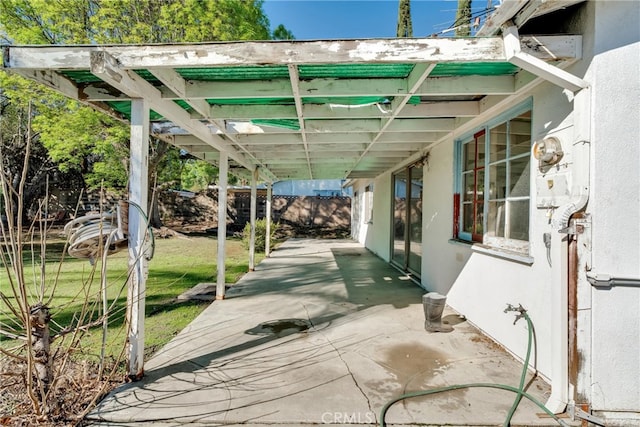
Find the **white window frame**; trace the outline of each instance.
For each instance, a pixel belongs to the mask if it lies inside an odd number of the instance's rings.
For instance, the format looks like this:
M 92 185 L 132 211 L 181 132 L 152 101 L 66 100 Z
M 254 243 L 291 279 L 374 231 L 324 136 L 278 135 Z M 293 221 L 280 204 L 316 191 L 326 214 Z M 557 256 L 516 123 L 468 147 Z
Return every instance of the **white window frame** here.
M 455 163 L 454 192 L 457 196 L 455 200 L 454 218 L 454 239 L 484 246 L 491 248 L 528 255 L 530 247 L 530 239 L 532 187 L 531 182 L 531 151 L 512 156 L 508 148 L 505 160 L 494 162 L 490 158 L 491 130 L 514 119 L 523 114 L 528 112 L 532 114 L 533 107 L 532 98 L 525 102 L 476 128 L 455 141 Z M 464 180 L 463 175 L 465 168 L 463 164 L 465 145 L 474 141 L 479 136 L 484 137 L 484 161 L 482 165 L 476 164 L 478 170 L 482 169 L 484 175 L 481 189 L 490 189 L 491 178 L 490 173 L 493 165 L 506 162 L 505 187 L 509 188 L 510 172 L 510 161 L 526 158 L 528 155 L 529 161 L 528 168 L 528 194 L 524 196 L 512 197 L 507 193 L 501 201 L 505 202 L 505 206 L 510 202 L 529 201 L 527 230 L 530 230 L 526 240 L 509 238 L 509 225 L 505 223 L 505 237 L 492 236 L 487 229 L 488 224 L 490 195 L 482 199 L 482 228 L 483 232 L 481 238 L 463 230 L 464 218 Z M 532 144 L 532 130 L 530 130 L 530 140 L 528 144 Z M 477 182 L 474 194 L 477 194 L 478 186 Z M 511 148 L 512 142 L 508 141 L 507 146 Z M 509 218 L 507 213 L 504 218 Z

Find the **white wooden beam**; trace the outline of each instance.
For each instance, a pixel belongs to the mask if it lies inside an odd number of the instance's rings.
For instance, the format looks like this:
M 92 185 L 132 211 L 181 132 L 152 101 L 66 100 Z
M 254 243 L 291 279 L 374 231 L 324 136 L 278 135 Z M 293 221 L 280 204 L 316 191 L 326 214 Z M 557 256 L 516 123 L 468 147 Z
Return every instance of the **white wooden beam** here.
M 297 119 L 299 124 L 302 141 L 307 161 L 309 175 L 309 179 L 314 179 L 309 158 L 305 123 L 299 84 L 300 84 L 299 73 L 296 65 L 289 64 L 288 69 L 292 91 L 294 99 L 296 110 Z
M 520 28 L 532 18 L 550 13 L 557 10 L 566 8 L 575 5 L 575 4 L 585 2 L 585 0 L 532 0 L 519 11 L 512 19 L 516 26 Z
M 127 303 L 128 337 L 128 376 L 133 379 L 140 379 L 144 373 L 144 348 L 145 330 L 144 326 L 146 293 L 147 261 L 144 246 L 147 230 L 148 177 L 149 129 L 149 106 L 145 100 L 141 99 L 132 100 L 131 117 L 129 191 L 129 199 L 131 203 L 128 212 L 128 227 L 129 271 Z
M 14 72 L 28 79 L 35 81 L 56 91 L 63 95 L 80 102 L 120 121 L 126 121 L 124 117 L 119 113 L 115 111 L 108 105 L 102 102 L 98 99 L 93 99 L 86 96 L 81 88 L 75 86 L 73 82 L 60 74 L 49 70 L 17 69 Z M 124 99 L 129 100 L 131 99 L 128 95 L 123 95 Z
M 217 272 L 216 295 L 216 300 L 221 300 L 225 298 L 226 284 L 226 269 L 225 264 L 226 256 L 226 231 L 227 209 L 228 172 L 228 153 L 220 151 L 219 169 L 218 192 L 218 213 L 217 244 L 218 249 L 217 258 Z
M 161 68 L 159 69 L 150 69 L 151 73 L 161 81 L 165 86 L 190 105 L 191 107 L 205 118 L 210 120 L 217 128 L 221 130 L 223 135 L 227 138 L 236 143 L 233 136 L 226 132 L 226 128 L 225 123 L 210 117 L 210 104 L 203 99 L 190 99 L 185 96 L 187 83 L 182 76 L 172 69 L 166 68 Z M 273 177 L 268 173 L 264 175 L 266 179 L 272 179 Z M 251 160 L 256 160 L 255 158 Z
M 493 36 L 499 32 L 503 24 L 513 18 L 530 0 L 502 0 L 496 11 L 489 15 L 481 28 L 476 32 L 476 37 L 482 37 Z
M 363 144 L 353 143 L 325 143 L 321 144 L 309 144 L 309 153 L 313 154 L 317 152 L 354 151 L 361 152 L 367 147 Z M 251 146 L 250 151 L 256 155 L 266 155 L 264 154 L 278 155 L 277 152 L 303 152 L 303 150 L 297 150 L 286 144 L 280 145 L 272 144 L 267 146 Z
M 503 29 L 505 55 L 510 62 L 546 80 L 565 89 L 576 92 L 589 86 L 587 82 L 561 69 L 538 59 L 531 55 L 522 51 L 517 28 L 511 24 L 507 24 Z
M 296 107 L 285 105 L 213 105 L 210 110 L 212 117 L 228 120 L 277 119 L 297 119 Z M 461 117 L 472 117 L 479 114 L 479 108 L 478 101 L 464 101 L 438 102 L 434 101 L 420 104 L 408 104 L 398 113 L 398 118 Z M 383 105 L 375 105 L 340 107 L 324 104 L 302 104 L 302 116 L 306 119 L 347 119 L 380 118 L 390 117 L 391 112 L 385 110 L 389 106 Z
M 374 39 L 358 40 L 306 41 L 275 41 L 133 46 L 7 46 L 3 55 L 10 68 L 30 68 L 75 70 L 88 68 L 90 53 L 100 50 L 114 56 L 124 69 L 147 69 L 159 67 L 200 67 L 254 65 L 287 65 L 353 63 L 491 62 L 504 60 L 502 42 L 500 37 L 470 38 Z M 532 49 L 530 53 L 544 60 L 550 59 L 549 54 L 559 57 L 570 58 L 574 52 L 562 50 L 562 42 L 559 48 L 554 43 L 573 36 L 546 36 L 545 41 L 546 49 Z M 505 18 L 493 19 L 497 28 L 513 17 L 518 10 L 516 3 L 523 4 L 527 0 L 505 0 L 502 6 L 514 4 L 512 12 L 503 7 Z M 523 45 L 527 45 L 526 40 L 533 37 L 523 37 Z
M 402 96 L 408 93 L 407 81 L 403 78 L 396 79 L 317 79 L 300 82 L 301 97 L 305 98 L 316 97 L 336 97 L 336 104 L 339 104 L 339 97 L 360 96 L 385 97 Z M 280 98 L 293 100 L 291 85 L 285 81 L 248 81 L 230 82 L 208 81 L 192 81 L 187 87 L 186 97 L 190 99 L 204 98 L 212 100 L 219 99 L 233 99 Z M 512 76 L 504 75 L 502 76 L 441 76 L 429 78 L 415 90 L 414 95 L 419 96 L 448 96 L 490 94 L 512 94 L 514 89 Z M 177 99 L 175 94 L 167 90 L 163 94 L 164 99 Z
M 302 168 L 306 171 L 307 164 L 307 160 L 306 156 L 302 155 L 302 156 L 295 158 L 289 158 L 273 157 L 268 159 L 264 159 L 265 164 L 272 168 L 277 165 L 295 164 L 297 168 Z M 308 177 L 308 173 L 306 176 Z
M 91 72 L 114 87 L 132 97 L 143 97 L 150 103 L 150 108 L 172 121 L 176 125 L 198 137 L 220 151 L 227 151 L 234 160 L 248 169 L 253 169 L 254 165 L 250 163 L 228 143 L 216 135 L 212 134 L 209 128 L 198 121 L 192 120 L 187 112 L 172 101 L 162 99 L 158 90 L 135 73 L 121 69 L 116 59 L 105 52 L 96 51 L 91 58 Z
M 410 142 L 433 142 L 438 140 L 452 130 L 447 122 L 442 123 L 435 123 L 418 130 L 405 129 L 404 131 L 397 129 L 393 132 L 387 132 L 380 137 L 379 142 L 390 143 L 388 144 Z M 334 143 L 339 144 L 366 144 L 371 142 L 373 133 L 323 132 L 325 133 L 312 133 L 308 134 L 308 142 L 311 151 L 314 144 L 330 144 Z M 277 145 L 298 145 L 302 143 L 299 134 L 279 135 L 266 135 L 254 134 L 250 135 L 237 136 L 238 142 L 250 150 L 259 149 L 263 147 L 267 150 L 270 146 Z M 186 139 L 182 143 L 184 136 L 174 136 L 176 139 L 176 145 L 180 146 L 187 145 L 195 145 Z M 459 123 L 450 119 L 455 124 Z

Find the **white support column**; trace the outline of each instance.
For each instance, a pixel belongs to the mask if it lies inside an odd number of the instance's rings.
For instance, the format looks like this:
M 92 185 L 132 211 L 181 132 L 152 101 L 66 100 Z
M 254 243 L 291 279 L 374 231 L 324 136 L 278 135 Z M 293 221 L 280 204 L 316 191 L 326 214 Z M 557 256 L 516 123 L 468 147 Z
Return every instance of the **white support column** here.
M 131 107 L 130 162 L 129 185 L 129 200 L 133 204 L 129 207 L 128 225 L 129 268 L 131 272 L 128 282 L 127 313 L 128 327 L 128 337 L 129 377 L 133 379 L 140 379 L 144 373 L 144 330 L 147 262 L 144 252 L 144 241 L 146 236 L 147 226 L 146 220 L 148 195 L 148 163 L 149 141 L 149 105 L 144 99 L 132 99 Z
M 256 221 L 257 199 L 257 190 L 258 168 L 256 167 L 252 173 L 251 183 L 250 216 L 250 231 L 249 254 L 249 271 L 255 271 L 255 250 L 256 228 Z
M 265 214 L 266 214 L 265 252 L 265 257 L 268 257 L 270 254 L 270 249 L 271 221 L 272 199 L 272 183 L 267 183 L 266 210 Z
M 228 153 L 220 151 L 219 170 L 218 208 L 218 244 L 217 267 L 216 301 L 224 299 L 225 293 L 225 272 L 226 274 L 225 263 L 226 233 L 227 201 L 228 173 Z

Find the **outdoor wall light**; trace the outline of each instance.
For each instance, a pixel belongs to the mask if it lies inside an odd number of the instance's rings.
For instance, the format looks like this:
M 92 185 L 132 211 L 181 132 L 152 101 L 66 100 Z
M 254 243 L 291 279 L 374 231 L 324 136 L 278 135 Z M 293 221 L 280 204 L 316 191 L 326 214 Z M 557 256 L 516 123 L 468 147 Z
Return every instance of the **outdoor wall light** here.
M 541 167 L 553 165 L 559 162 L 562 158 L 564 154 L 562 150 L 560 140 L 555 137 L 548 137 L 535 142 L 532 149 L 533 155 L 539 162 Z

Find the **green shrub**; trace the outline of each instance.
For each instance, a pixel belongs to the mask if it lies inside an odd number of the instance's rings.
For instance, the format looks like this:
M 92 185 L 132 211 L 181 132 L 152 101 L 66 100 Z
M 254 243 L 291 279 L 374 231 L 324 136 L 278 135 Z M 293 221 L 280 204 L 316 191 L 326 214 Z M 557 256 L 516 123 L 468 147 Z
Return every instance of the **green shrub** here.
M 266 219 L 256 219 L 255 242 L 255 248 L 256 252 L 265 252 L 266 228 Z M 243 229 L 242 238 L 242 242 L 245 248 L 249 248 L 250 236 L 250 223 L 247 223 Z M 271 241 L 273 241 L 276 232 L 279 224 L 272 221 L 270 231 L 271 236 Z

